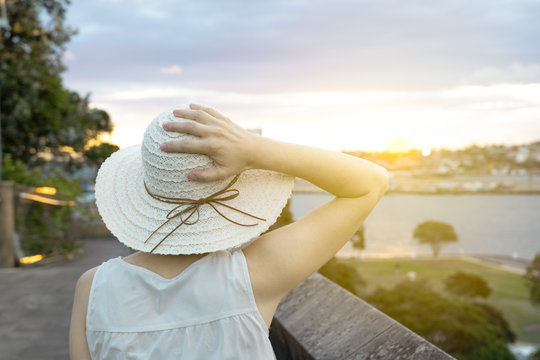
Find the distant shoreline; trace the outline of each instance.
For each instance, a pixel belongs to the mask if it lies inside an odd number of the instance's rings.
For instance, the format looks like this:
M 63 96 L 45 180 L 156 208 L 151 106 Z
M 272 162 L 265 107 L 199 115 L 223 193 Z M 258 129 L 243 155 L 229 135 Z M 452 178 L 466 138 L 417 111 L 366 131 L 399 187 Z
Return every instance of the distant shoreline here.
M 525 191 L 517 190 L 512 191 L 504 190 L 497 191 L 440 191 L 434 192 L 424 191 L 426 192 L 418 191 L 387 191 L 386 194 L 406 194 L 429 195 L 473 195 L 471 194 L 478 195 L 492 195 L 496 194 L 507 195 L 511 194 L 514 195 L 527 195 L 540 194 L 540 190 L 529 190 Z
M 507 257 L 498 255 L 483 255 L 479 254 L 473 255 L 454 255 L 450 254 L 446 255 L 442 255 L 437 258 L 421 255 L 413 258 L 405 256 L 398 255 L 394 257 L 387 257 L 383 258 L 371 257 L 361 258 L 358 254 L 344 253 L 338 253 L 337 256 L 339 259 L 366 262 L 395 261 L 417 261 L 460 260 L 475 263 L 522 275 L 526 273 L 526 267 L 531 263 L 528 260 L 519 258 L 515 259 L 511 257 Z
M 437 192 L 429 191 L 412 191 L 394 190 L 390 190 L 385 193 L 385 195 L 403 194 L 426 195 L 496 195 L 535 195 L 540 194 L 540 190 L 515 190 L 511 191 L 507 190 L 489 191 L 435 191 Z M 313 188 L 294 188 L 292 193 L 303 194 L 328 194 L 327 192 L 317 187 L 313 186 Z
M 463 180 L 456 179 L 448 181 L 448 179 L 444 184 L 435 178 L 412 178 L 398 179 L 394 178 L 385 195 L 400 194 L 431 195 L 458 195 L 485 194 L 489 195 L 500 194 L 525 195 L 533 195 L 540 194 L 540 181 L 535 181 L 524 185 L 524 182 L 516 180 L 513 184 L 506 183 L 503 188 L 500 186 L 488 188 L 480 188 L 470 189 L 464 188 Z M 295 184 L 293 189 L 293 193 L 306 194 L 323 194 L 327 192 L 302 179 L 296 179 Z M 475 181 L 475 185 L 479 183 L 486 184 L 486 179 Z

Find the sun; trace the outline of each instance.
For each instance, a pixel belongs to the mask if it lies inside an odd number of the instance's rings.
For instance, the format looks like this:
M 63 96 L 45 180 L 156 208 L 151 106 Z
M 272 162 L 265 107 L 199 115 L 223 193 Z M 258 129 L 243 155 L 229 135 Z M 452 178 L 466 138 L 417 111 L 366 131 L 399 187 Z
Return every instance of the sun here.
M 397 135 L 393 135 L 388 139 L 386 149 L 389 151 L 398 153 L 399 152 L 406 152 L 410 150 L 411 149 L 411 145 L 409 140 L 404 136 L 399 134 L 395 134 Z

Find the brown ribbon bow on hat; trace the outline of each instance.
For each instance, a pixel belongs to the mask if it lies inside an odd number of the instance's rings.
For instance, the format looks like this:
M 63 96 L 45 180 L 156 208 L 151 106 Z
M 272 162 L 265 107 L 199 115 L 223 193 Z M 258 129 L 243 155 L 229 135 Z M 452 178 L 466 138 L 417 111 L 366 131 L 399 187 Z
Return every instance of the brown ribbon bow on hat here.
M 216 208 L 215 203 L 262 221 L 267 221 L 265 219 L 258 217 L 231 206 L 223 203 L 223 201 L 227 201 L 236 198 L 240 193 L 238 189 L 229 189 L 238 179 L 240 175 L 236 175 L 226 187 L 219 191 L 204 198 L 199 199 L 179 198 L 175 198 L 154 194 L 150 191 L 144 182 L 147 193 L 153 198 L 159 201 L 177 205 L 166 214 L 167 220 L 150 234 L 150 236 L 143 242 L 145 243 L 159 230 L 175 218 L 180 218 L 181 222 L 153 247 L 150 253 L 152 253 L 159 245 L 179 228 L 183 225 L 192 225 L 198 222 L 200 218 L 199 206 L 208 204 L 220 215 L 227 220 L 235 224 L 248 227 L 258 225 L 258 223 L 252 224 L 241 224 L 227 217 Z M 196 212 L 197 218 L 195 221 L 187 222 Z M 188 205 L 189 206 L 179 212 L 180 207 Z M 189 214 L 184 220 L 183 216 L 189 212 Z

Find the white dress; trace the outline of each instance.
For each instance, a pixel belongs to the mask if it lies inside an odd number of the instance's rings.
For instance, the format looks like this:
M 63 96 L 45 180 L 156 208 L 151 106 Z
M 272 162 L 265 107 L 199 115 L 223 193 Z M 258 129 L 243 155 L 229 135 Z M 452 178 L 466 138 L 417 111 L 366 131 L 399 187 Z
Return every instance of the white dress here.
M 275 359 L 268 335 L 268 329 L 256 306 L 244 255 L 241 250 L 211 253 L 194 262 L 174 278 L 167 279 L 145 268 L 131 264 L 118 257 L 104 262 L 95 273 L 90 293 L 86 323 L 86 335 L 92 359 L 158 359 Z

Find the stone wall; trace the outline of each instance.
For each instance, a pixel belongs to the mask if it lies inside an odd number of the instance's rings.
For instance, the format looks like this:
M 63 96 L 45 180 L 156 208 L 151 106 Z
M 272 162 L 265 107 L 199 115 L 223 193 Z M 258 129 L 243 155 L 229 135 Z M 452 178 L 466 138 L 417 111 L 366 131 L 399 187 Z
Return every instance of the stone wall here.
M 319 274 L 315 273 L 296 287 L 283 298 L 276 312 L 271 331 L 271 336 L 278 359 L 338 359 L 342 360 L 355 359 L 412 359 L 449 360 L 454 358 L 354 295 Z M 292 349 L 288 353 L 278 346 Z

